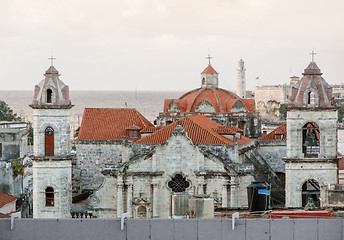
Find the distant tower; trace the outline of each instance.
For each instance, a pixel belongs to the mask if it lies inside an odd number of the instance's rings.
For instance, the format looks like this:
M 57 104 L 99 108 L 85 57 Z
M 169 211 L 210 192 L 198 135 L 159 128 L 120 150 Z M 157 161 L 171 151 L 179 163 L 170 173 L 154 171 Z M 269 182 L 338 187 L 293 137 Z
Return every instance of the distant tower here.
M 240 61 L 238 63 L 238 68 L 237 85 L 237 95 L 241 98 L 246 98 L 246 81 L 245 72 L 246 70 L 244 66 L 244 62 L 241 58 Z
M 33 168 L 33 218 L 69 218 L 72 200 L 71 175 L 70 138 L 70 110 L 73 106 L 69 98 L 69 88 L 59 78 L 59 73 L 54 67 L 52 63 L 50 67 L 44 74 L 45 78 L 35 87 L 34 98 L 30 106 L 33 110 L 34 147 Z

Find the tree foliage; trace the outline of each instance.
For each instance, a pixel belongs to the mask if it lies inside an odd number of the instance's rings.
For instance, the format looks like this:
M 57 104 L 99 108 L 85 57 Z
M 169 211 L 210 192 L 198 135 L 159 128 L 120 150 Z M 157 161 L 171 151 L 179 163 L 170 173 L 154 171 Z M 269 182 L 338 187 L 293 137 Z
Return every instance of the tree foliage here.
M 0 121 L 21 121 L 21 118 L 15 113 L 13 111 L 7 104 L 6 102 L 0 100 Z
M 335 100 L 335 103 L 338 110 L 338 122 L 342 122 L 341 123 L 343 122 L 344 114 L 344 99 L 337 99 L 339 100 Z

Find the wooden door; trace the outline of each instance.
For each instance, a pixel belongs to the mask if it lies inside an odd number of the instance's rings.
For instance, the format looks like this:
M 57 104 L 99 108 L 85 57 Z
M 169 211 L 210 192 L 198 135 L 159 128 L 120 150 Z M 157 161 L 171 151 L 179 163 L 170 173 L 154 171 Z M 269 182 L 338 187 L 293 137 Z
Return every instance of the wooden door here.
M 45 131 L 45 156 L 54 156 L 54 131 L 51 127 L 47 127 Z

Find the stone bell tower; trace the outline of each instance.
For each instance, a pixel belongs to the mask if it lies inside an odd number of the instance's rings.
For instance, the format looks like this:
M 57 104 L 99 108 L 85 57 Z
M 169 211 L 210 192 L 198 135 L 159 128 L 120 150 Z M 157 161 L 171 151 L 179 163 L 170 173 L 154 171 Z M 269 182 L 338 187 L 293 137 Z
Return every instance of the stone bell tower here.
M 285 163 L 286 183 L 286 207 L 295 207 L 316 206 L 320 206 L 320 187 L 329 184 L 338 183 L 337 135 L 337 110 L 332 104 L 332 89 L 328 83 L 322 78 L 322 74 L 316 63 L 312 60 L 308 67 L 304 70 L 303 76 L 298 83 L 292 87 L 292 95 L 287 114 L 287 158 L 284 159 Z
M 73 106 L 69 98 L 69 87 L 62 82 L 59 78 L 60 74 L 55 68 L 52 63 L 48 70 L 44 74 L 45 78 L 35 87 L 33 100 L 30 106 L 33 110 L 34 149 L 33 166 L 33 218 L 69 218 L 72 201 L 71 174 L 71 161 L 70 152 L 71 148 L 70 141 L 70 110 Z

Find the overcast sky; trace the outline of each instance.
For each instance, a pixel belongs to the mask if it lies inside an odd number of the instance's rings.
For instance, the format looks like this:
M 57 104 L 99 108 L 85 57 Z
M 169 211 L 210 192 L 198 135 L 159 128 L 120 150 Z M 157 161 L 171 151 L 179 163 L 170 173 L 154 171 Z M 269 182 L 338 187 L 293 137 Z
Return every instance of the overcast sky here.
M 48 58 L 52 52 L 56 59 L 54 64 L 61 74 L 60 78 L 74 90 L 188 90 L 200 87 L 200 74 L 207 65 L 208 48 L 213 57 L 212 65 L 220 74 L 220 87 L 233 90 L 236 88 L 237 62 L 242 58 L 245 62 L 248 89 L 254 89 L 257 83 L 256 76 L 260 77 L 260 84 L 285 84 L 291 75 L 300 76 L 311 60 L 310 52 L 314 49 L 316 62 L 323 72 L 323 77 L 330 83 L 342 83 L 344 74 L 344 0 L 169 0 L 0 0 L 0 90 L 33 90 L 35 84 L 43 79 L 43 74 L 50 64 Z

